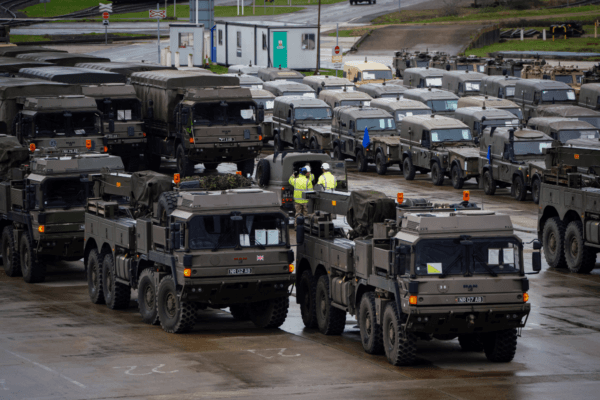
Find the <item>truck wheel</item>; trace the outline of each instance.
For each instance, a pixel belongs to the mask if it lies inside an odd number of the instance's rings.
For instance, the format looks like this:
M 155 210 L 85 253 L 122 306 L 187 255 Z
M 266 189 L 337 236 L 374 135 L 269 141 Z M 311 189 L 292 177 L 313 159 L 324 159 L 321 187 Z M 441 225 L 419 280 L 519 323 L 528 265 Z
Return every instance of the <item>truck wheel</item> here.
M 516 352 L 517 342 L 517 329 L 509 329 L 485 334 L 483 338 L 483 345 L 486 356 L 490 362 L 511 362 Z
M 16 248 L 15 243 L 13 227 L 11 226 L 6 226 L 2 233 L 2 255 L 3 265 L 6 275 L 10 277 L 15 277 L 20 276 L 22 272 L 20 266 L 19 253 Z
M 142 318 L 143 322 L 152 325 L 158 325 L 160 322 L 158 315 L 157 298 L 157 289 L 155 272 L 149 268 L 145 268 L 140 275 L 138 286 L 138 308 Z
M 414 166 L 410 157 L 406 157 L 403 162 L 403 173 L 405 180 L 414 180 L 416 172 L 416 170 Z
M 345 159 L 343 155 L 339 146 L 340 145 L 336 145 L 335 147 L 334 145 L 333 157 L 334 159 L 339 160 L 343 160 Z
M 518 175 L 514 177 L 512 186 L 512 190 L 514 198 L 518 201 L 523 201 L 526 199 L 527 195 L 527 190 L 522 177 Z
M 364 294 L 361 299 L 358 318 L 362 344 L 366 353 L 375 355 L 384 353 L 382 333 L 382 328 L 376 321 L 375 295 L 371 292 Z
M 431 167 L 431 178 L 432 182 L 435 186 L 439 186 L 443 185 L 444 178 L 444 174 L 440 165 L 439 162 L 433 162 L 432 166 Z
M 249 309 L 250 318 L 257 327 L 265 329 L 272 329 L 279 328 L 284 322 L 287 316 L 289 307 L 289 299 L 287 296 L 274 299 L 251 303 Z
M 459 166 L 455 164 L 452 168 L 451 173 L 452 184 L 455 189 L 462 189 L 464 185 L 464 181 L 465 181 L 461 176 L 461 171 Z
M 233 305 L 228 308 L 230 308 L 230 312 L 234 319 L 238 320 L 239 321 L 246 321 L 250 320 L 250 312 L 249 305 L 247 304 L 239 304 L 237 305 Z
M 191 176 L 194 174 L 194 165 L 192 161 L 186 156 L 184 147 L 180 144 L 177 148 L 176 155 L 176 162 L 177 172 L 180 174 L 181 178 Z
M 532 183 L 532 189 L 531 189 L 533 201 L 535 204 L 539 204 L 540 197 L 541 185 L 540 179 L 536 178 L 535 177 Z
M 345 327 L 346 313 L 342 310 L 336 308 L 331 305 L 331 301 L 329 283 L 329 277 L 326 275 L 322 275 L 317 282 L 316 295 L 316 313 L 318 325 L 320 332 L 326 335 L 339 335 L 343 332 Z
M 20 262 L 22 274 L 26 283 L 34 283 L 43 282 L 45 279 L 46 271 L 46 267 L 45 263 L 41 263 L 37 260 L 32 241 L 28 233 L 26 231 L 22 236 L 20 246 Z
M 383 332 L 383 340 L 385 353 L 388 360 L 393 366 L 401 366 L 410 365 L 414 363 L 416 356 L 416 337 L 414 333 L 410 332 L 403 333 L 401 329 L 402 322 L 395 301 L 388 303 L 384 311 L 382 328 Z
M 97 249 L 92 249 L 88 256 L 88 261 L 86 269 L 87 274 L 88 290 L 91 302 L 94 304 L 104 304 L 105 300 L 102 284 L 102 265 L 103 257 L 98 253 Z
M 280 152 L 284 151 L 284 146 L 283 142 L 282 142 L 279 134 L 275 134 L 274 137 L 274 145 L 275 151 Z
M 571 272 L 582 273 L 590 273 L 595 268 L 596 252 L 589 247 L 584 245 L 583 232 L 583 224 L 579 221 L 572 221 L 567 226 L 565 232 L 565 240 L 564 240 L 566 264 Z
M 178 196 L 176 192 L 163 192 L 160 196 L 158 201 L 157 208 L 157 217 L 160 221 L 161 226 L 167 226 L 168 218 L 171 214 L 177 207 L 177 200 Z
M 254 171 L 254 159 L 249 159 L 237 163 L 237 169 L 242 172 L 242 176 L 246 177 L 252 175 Z
M 265 159 L 261 159 L 257 164 L 256 173 L 255 177 L 260 187 L 266 187 L 270 180 L 270 165 L 269 161 Z
M 211 171 L 216 170 L 219 165 L 219 163 L 214 162 L 212 163 L 203 163 L 204 169 L 207 170 Z
M 551 268 L 565 268 L 566 266 L 564 247 L 565 229 L 564 223 L 557 217 L 547 219 L 542 229 L 542 241 L 545 259 Z
M 387 162 L 386 158 L 383 153 L 381 151 L 377 153 L 376 160 L 376 170 L 379 175 L 385 175 L 387 172 Z
M 300 303 L 301 317 L 306 328 L 314 328 L 318 327 L 315 304 L 316 296 L 316 287 L 317 285 L 316 280 L 311 272 L 307 270 L 302 273 L 297 289 L 297 295 Z
M 480 336 L 481 335 L 473 334 L 458 335 L 458 340 L 462 351 L 469 352 L 480 352 L 484 350 L 482 340 Z
M 483 177 L 483 181 L 484 193 L 487 195 L 494 195 L 496 190 L 496 182 L 495 180 L 492 176 L 490 171 L 486 170 L 484 173 Z
M 104 294 L 105 302 L 108 307 L 113 310 L 128 308 L 130 301 L 131 290 L 129 286 L 118 282 L 116 282 L 116 277 L 114 263 L 114 258 L 112 254 L 107 254 L 104 258 L 102 264 L 102 283 Z
M 148 148 L 144 154 L 144 158 L 145 164 L 147 169 L 157 172 L 159 171 L 161 162 L 161 156 L 159 155 L 153 154 Z
M 357 166 L 358 172 L 366 172 L 368 168 L 368 162 L 365 155 L 363 150 L 359 150 L 357 154 Z
M 196 303 L 181 301 L 178 297 L 175 283 L 172 276 L 168 275 L 161 280 L 158 289 L 157 304 L 160 323 L 163 330 L 168 333 L 183 333 L 189 331 L 194 327 L 197 317 L 196 310 Z
M 125 159 L 123 159 L 124 166 L 126 172 L 135 172 L 139 171 L 141 161 L 139 155 L 135 155 L 135 156 L 128 157 Z

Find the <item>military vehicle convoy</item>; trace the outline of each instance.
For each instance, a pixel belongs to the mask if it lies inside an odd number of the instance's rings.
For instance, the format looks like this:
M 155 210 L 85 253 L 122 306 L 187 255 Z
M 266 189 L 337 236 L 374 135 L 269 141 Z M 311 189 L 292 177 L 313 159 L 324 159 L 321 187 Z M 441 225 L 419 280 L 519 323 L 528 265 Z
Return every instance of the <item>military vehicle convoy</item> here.
M 192 175 L 196 163 L 203 163 L 206 169 L 215 170 L 221 162 L 232 162 L 237 164 L 237 168 L 246 176 L 254 171 L 254 158 L 259 154 L 262 147 L 262 135 L 259 124 L 264 121 L 264 109 L 253 101 L 250 89 L 239 87 L 239 80 L 235 77 L 224 77 L 209 73 L 198 74 L 193 72 L 173 70 L 156 71 L 138 72 L 131 75 L 131 81 L 141 101 L 148 142 L 145 157 L 148 166 L 156 170 L 159 168 L 162 156 L 176 159 L 178 171 L 182 177 Z
M 298 219 L 296 263 L 297 302 L 300 306 L 302 319 L 307 328 L 317 328 L 324 335 L 339 335 L 345 330 L 346 314 L 357 316 L 364 351 L 370 354 L 385 354 L 392 365 L 410 365 L 416 360 L 416 340 L 449 340 L 457 338 L 464 351 L 483 351 L 491 362 L 510 362 L 515 355 L 518 335 L 529 314 L 529 282 L 525 275 L 523 243 L 515 233 L 509 216 L 481 210 L 467 201 L 459 204 L 434 204 L 422 199 L 406 200 L 399 194 L 397 203 L 380 192 L 361 191 L 352 193 L 306 192 L 302 196 L 310 200 L 309 209 L 312 214 Z M 532 262 L 534 274 L 541 270 L 540 245 L 535 241 Z M 334 215 L 344 215 L 353 230 L 346 235 Z
M 45 279 L 47 263 L 58 260 L 75 261 L 81 259 L 84 254 L 84 209 L 88 197 L 92 197 L 93 187 L 92 177 L 103 169 L 123 172 L 123 165 L 119 157 L 102 154 L 79 154 L 66 156 L 56 149 L 50 150 L 36 150 L 28 164 L 11 170 L 6 180 L 0 183 L 0 227 L 2 231 L 2 257 L 6 274 L 11 277 L 22 276 L 27 283 L 41 282 Z M 25 162 L 23 153 L 14 153 L 9 157 Z
M 284 321 L 288 313 L 290 287 L 294 281 L 294 257 L 288 234 L 288 217 L 281 212 L 278 195 L 261 189 L 236 189 L 214 192 L 199 189 L 199 181 L 189 181 L 173 184 L 171 178 L 149 171 L 128 175 L 107 172 L 98 181 L 98 196 L 88 200 L 85 215 L 85 245 L 84 258 L 87 272 L 90 301 L 95 304 L 105 303 L 110 309 L 128 308 L 132 288 L 137 289 L 139 310 L 145 324 L 160 324 L 167 333 L 181 333 L 193 329 L 198 309 L 229 307 L 235 319 L 251 320 L 260 328 L 278 328 Z

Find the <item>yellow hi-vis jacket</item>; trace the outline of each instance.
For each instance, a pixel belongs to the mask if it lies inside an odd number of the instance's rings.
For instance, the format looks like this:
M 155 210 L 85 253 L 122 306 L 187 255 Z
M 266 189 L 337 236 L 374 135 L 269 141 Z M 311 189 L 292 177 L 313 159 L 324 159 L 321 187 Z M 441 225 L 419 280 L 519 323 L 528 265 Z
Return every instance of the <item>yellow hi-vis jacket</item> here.
M 335 189 L 337 185 L 337 182 L 335 176 L 330 172 L 324 172 L 319 178 L 317 184 L 322 185 L 324 189 L 328 190 Z
M 297 203 L 304 204 L 308 203 L 308 200 L 302 198 L 302 193 L 313 189 L 313 185 L 311 181 L 304 175 L 299 175 L 297 178 L 292 175 L 289 180 L 290 185 L 294 186 L 294 201 Z

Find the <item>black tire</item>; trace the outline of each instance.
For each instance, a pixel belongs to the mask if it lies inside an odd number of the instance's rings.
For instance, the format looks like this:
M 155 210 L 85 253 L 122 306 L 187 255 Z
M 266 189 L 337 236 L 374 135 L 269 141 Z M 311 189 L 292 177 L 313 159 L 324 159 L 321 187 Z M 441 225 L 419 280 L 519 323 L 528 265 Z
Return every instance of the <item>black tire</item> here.
M 444 179 L 444 174 L 442 170 L 441 166 L 438 161 L 434 161 L 432 164 L 431 169 L 431 178 L 432 182 L 435 186 L 439 186 L 443 185 Z
M 257 327 L 265 329 L 272 329 L 279 328 L 284 322 L 287 316 L 289 307 L 289 299 L 286 295 L 286 297 L 277 298 L 253 303 L 250 304 L 249 309 L 250 318 Z
M 357 152 L 357 166 L 358 172 L 366 172 L 368 168 L 368 162 L 363 150 L 362 149 Z
M 518 201 L 522 201 L 526 200 L 527 194 L 527 189 L 524 182 L 522 177 L 520 175 L 516 175 L 513 180 L 512 186 L 512 190 L 514 198 Z
M 299 138 L 295 137 L 293 140 L 293 146 L 294 150 L 302 150 L 304 146 L 303 145 Z
M 149 268 L 145 268 L 140 275 L 138 286 L 138 308 L 143 322 L 152 325 L 158 325 L 160 322 L 158 315 L 157 298 L 157 289 L 155 272 Z
M 452 168 L 451 171 L 451 176 L 452 184 L 455 189 L 462 189 L 465 181 L 463 177 L 462 179 L 462 174 L 461 170 L 459 166 L 455 164 Z
M 242 176 L 246 177 L 248 176 L 252 176 L 252 175 L 254 171 L 254 159 L 249 159 L 237 163 L 237 170 L 242 172 Z
M 414 166 L 410 157 L 406 157 L 403 162 L 403 173 L 405 180 L 414 180 L 416 172 L 416 170 Z
M 385 156 L 382 151 L 378 151 L 376 157 L 376 170 L 379 175 L 385 175 L 387 172 L 387 161 Z
M 209 171 L 213 171 L 216 170 L 219 165 L 219 163 L 218 162 L 214 162 L 212 163 L 203 163 L 204 169 Z
M 157 172 L 159 171 L 161 162 L 161 156 L 159 155 L 153 154 L 148 148 L 144 154 L 144 158 L 145 164 L 147 169 Z
M 395 301 L 388 303 L 384 311 L 382 328 L 383 332 L 383 340 L 385 353 L 388 360 L 393 366 L 404 366 L 413 364 L 416 357 L 416 336 L 411 331 L 404 334 L 401 330 L 401 316 L 398 311 Z
M 318 327 L 316 312 L 316 292 L 317 282 L 311 271 L 307 270 L 302 273 L 297 289 L 297 294 L 300 305 L 301 316 L 304 324 L 308 328 L 314 328 Z
M 480 335 L 476 334 L 464 334 L 458 336 L 458 340 L 462 351 L 469 352 L 480 352 L 484 350 L 483 343 Z
M 369 354 L 378 355 L 384 353 L 383 340 L 381 325 L 377 324 L 375 302 L 375 294 L 371 292 L 363 294 L 359 307 L 358 320 L 360 329 L 361 339 L 365 352 Z
M 107 254 L 104 258 L 102 264 L 102 284 L 104 293 L 104 297 L 107 307 L 113 310 L 124 309 L 128 308 L 129 306 L 131 294 L 131 286 L 120 283 L 116 281 L 116 274 L 114 264 L 114 258 L 112 254 Z
M 105 302 L 102 277 L 102 268 L 103 256 L 96 249 L 92 249 L 88 256 L 88 260 L 86 269 L 88 286 L 88 291 L 92 304 L 104 304 Z
M 260 159 L 257 165 L 255 178 L 258 183 L 260 187 L 266 187 L 270 180 L 270 164 L 268 160 Z
M 315 303 L 317 320 L 320 332 L 326 335 L 339 335 L 344 331 L 346 318 L 346 312 L 332 306 L 331 303 L 329 283 L 329 278 L 327 275 L 323 275 L 318 279 L 316 291 L 316 299 Z
M 22 275 L 22 270 L 21 270 L 19 253 L 16 247 L 13 228 L 12 226 L 6 226 L 2 233 L 2 253 L 3 267 L 7 276 L 12 277 L 17 277 Z
M 194 174 L 194 163 L 186 155 L 185 149 L 182 144 L 179 144 L 176 151 L 176 168 L 178 173 L 180 174 L 181 178 L 191 176 Z
M 340 160 L 344 160 L 345 158 L 340 149 L 339 145 L 335 145 L 334 147 L 333 154 L 333 159 Z
M 194 327 L 197 317 L 196 310 L 196 304 L 191 302 L 185 302 L 180 300 L 177 295 L 176 286 L 172 276 L 168 275 L 161 280 L 158 288 L 157 305 L 160 322 L 162 329 L 168 333 L 182 333 L 190 331 Z
M 168 218 L 171 214 L 177 207 L 177 202 L 178 194 L 175 192 L 163 192 L 160 196 L 158 201 L 157 208 L 157 217 L 160 221 L 161 226 L 167 226 Z
M 313 150 L 319 150 L 320 148 L 320 147 L 315 139 L 313 139 L 310 143 L 310 149 Z
M 565 225 L 557 216 L 549 219 L 544 223 L 542 230 L 542 240 L 544 255 L 547 262 L 551 268 L 566 268 L 565 251 L 564 252 Z
M 22 236 L 19 250 L 21 271 L 22 271 L 23 279 L 28 283 L 37 283 L 45 281 L 46 269 L 46 264 L 39 262 L 36 256 L 32 240 L 26 231 Z
M 136 172 L 140 170 L 140 168 L 141 160 L 139 155 L 129 156 L 126 160 L 123 160 L 126 173 L 127 172 Z
M 490 362 L 508 362 L 512 361 L 516 352 L 517 342 L 517 329 L 509 329 L 490 333 L 483 335 L 483 345 L 486 356 Z
M 249 321 L 250 319 L 250 312 L 249 305 L 247 304 L 236 304 L 238 305 L 233 305 L 228 308 L 230 308 L 230 312 L 234 319 L 238 320 L 239 321 Z
M 275 151 L 280 152 L 284 151 L 284 147 L 285 147 L 281 139 L 279 134 L 275 134 L 274 137 L 274 145 Z
M 531 189 L 533 201 L 535 204 L 539 204 L 540 199 L 541 187 L 541 182 L 539 178 L 534 178 Z
M 583 224 L 579 221 L 572 221 L 566 226 L 564 245 L 565 249 L 564 253 L 567 266 L 571 272 L 580 273 L 590 273 L 595 268 L 596 252 L 589 247 L 584 245 L 583 232 Z
M 484 173 L 483 177 L 483 181 L 484 193 L 487 195 L 494 195 L 496 190 L 496 182 L 491 173 L 490 170 L 486 170 Z

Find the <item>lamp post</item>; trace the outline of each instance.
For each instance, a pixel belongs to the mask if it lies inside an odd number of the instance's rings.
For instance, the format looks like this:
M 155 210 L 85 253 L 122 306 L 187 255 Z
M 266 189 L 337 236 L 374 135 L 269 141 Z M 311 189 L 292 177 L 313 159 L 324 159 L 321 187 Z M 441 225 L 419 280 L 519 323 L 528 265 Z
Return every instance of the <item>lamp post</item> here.
M 321 0 L 319 0 L 318 7 L 318 24 L 317 45 L 317 55 L 316 66 L 315 75 L 319 75 L 320 57 L 320 24 L 321 4 Z

